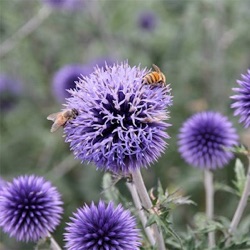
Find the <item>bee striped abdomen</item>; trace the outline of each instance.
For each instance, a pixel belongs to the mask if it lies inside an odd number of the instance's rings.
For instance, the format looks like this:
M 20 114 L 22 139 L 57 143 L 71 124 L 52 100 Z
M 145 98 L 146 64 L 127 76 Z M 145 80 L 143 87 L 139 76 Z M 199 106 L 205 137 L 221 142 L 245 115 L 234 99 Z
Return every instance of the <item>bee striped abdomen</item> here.
M 151 72 L 144 76 L 142 83 L 145 84 L 147 84 L 155 86 L 159 85 L 164 86 L 166 84 L 166 80 L 165 76 L 156 65 L 153 65 L 153 67 L 158 71 L 155 71 Z
M 152 80 L 152 84 L 154 82 L 158 82 L 160 79 L 159 74 L 156 72 L 152 72 L 151 76 L 150 74 Z

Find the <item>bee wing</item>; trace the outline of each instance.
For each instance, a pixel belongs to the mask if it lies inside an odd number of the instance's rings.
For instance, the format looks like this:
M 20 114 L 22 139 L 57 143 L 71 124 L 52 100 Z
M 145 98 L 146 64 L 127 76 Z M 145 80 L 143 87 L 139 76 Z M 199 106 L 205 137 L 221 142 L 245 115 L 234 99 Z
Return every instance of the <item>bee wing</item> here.
M 159 67 L 154 64 L 152 64 L 152 65 L 156 72 L 160 73 L 161 71 Z
M 55 121 L 59 113 L 62 113 L 60 112 L 56 112 L 58 113 L 53 113 L 49 115 L 48 114 L 47 120 L 50 120 Z
M 54 132 L 58 130 L 61 126 L 61 124 L 57 122 L 53 123 L 53 124 L 50 131 L 53 133 Z

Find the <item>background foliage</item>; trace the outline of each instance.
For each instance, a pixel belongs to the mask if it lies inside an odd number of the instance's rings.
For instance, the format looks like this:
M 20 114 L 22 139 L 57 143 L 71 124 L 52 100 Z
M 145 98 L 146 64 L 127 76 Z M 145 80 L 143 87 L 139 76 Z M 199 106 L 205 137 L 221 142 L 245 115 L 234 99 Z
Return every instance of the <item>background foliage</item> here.
M 249 50 L 250 38 L 249 32 L 250 16 L 250 0 L 156 0 L 129 0 L 124 1 L 118 0 L 85 0 L 84 7 L 78 11 L 54 10 L 42 24 L 28 36 L 16 42 L 16 46 L 1 58 L 1 73 L 6 73 L 14 76 L 22 81 L 23 92 L 18 104 L 8 112 L 1 111 L 1 177 L 7 180 L 19 175 L 35 173 L 44 176 L 56 185 L 63 196 L 65 213 L 62 222 L 53 235 L 62 246 L 62 234 L 68 218 L 76 208 L 93 200 L 99 200 L 103 173 L 96 171 L 94 166 L 82 164 L 74 158 L 63 138 L 62 130 L 54 134 L 49 133 L 51 123 L 46 120 L 47 115 L 61 109 L 61 104 L 56 101 L 51 90 L 51 84 L 54 73 L 65 64 L 76 63 L 88 64 L 98 58 L 110 58 L 118 62 L 128 59 L 130 65 L 141 64 L 142 67 L 151 67 L 152 63 L 160 66 L 172 88 L 174 103 L 170 114 L 172 127 L 168 130 L 171 137 L 168 148 L 163 156 L 149 170 L 143 170 L 143 175 L 148 188 L 155 186 L 160 179 L 164 190 L 167 186 L 170 191 L 178 190 L 184 195 L 188 195 L 197 204 L 175 208 L 172 220 L 176 232 L 181 232 L 193 224 L 194 216 L 197 212 L 204 212 L 205 201 L 202 180 L 202 171 L 188 166 L 180 157 L 176 143 L 178 131 L 185 119 L 195 112 L 207 109 L 220 111 L 231 119 L 241 135 L 246 132 L 233 116 L 229 97 L 241 73 L 245 73 L 250 64 Z M 37 15 L 39 9 L 45 7 L 40 0 L 0 0 L 1 13 L 0 38 L 1 43 L 7 39 L 32 17 Z M 236 196 L 218 190 L 215 195 L 215 215 L 232 218 L 238 200 Z M 232 186 L 234 175 L 233 162 L 229 166 L 215 172 L 215 180 Z M 156 20 L 155 28 L 150 31 L 142 29 L 138 24 L 138 17 L 145 11 L 153 12 Z M 20 244 L 2 233 L 0 249 L 32 249 L 33 245 Z M 118 186 L 121 193 L 130 198 L 124 183 L 120 182 Z

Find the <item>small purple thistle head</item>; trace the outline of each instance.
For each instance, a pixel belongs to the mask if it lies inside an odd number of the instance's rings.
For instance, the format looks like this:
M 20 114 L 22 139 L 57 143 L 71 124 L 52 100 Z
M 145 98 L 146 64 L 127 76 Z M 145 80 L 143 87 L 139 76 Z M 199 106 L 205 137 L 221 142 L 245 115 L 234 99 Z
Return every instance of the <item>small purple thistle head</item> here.
M 66 97 L 67 98 L 71 96 L 67 90 L 70 89 L 74 89 L 76 86 L 76 81 L 78 81 L 81 76 L 81 75 L 85 76 L 90 74 L 93 70 L 93 68 L 79 64 L 70 64 L 64 66 L 58 70 L 55 74 L 53 78 L 52 86 L 52 90 L 55 97 L 58 101 L 59 102 L 64 102 Z
M 22 92 L 22 89 L 20 81 L 19 81 L 15 78 L 9 75 L 5 74 L 0 74 L 0 107 L 1 111 L 6 111 L 12 108 L 18 100 Z
M 71 221 L 66 228 L 66 232 L 64 236 L 66 243 L 66 249 L 71 250 L 90 250 L 94 249 L 98 250 L 105 249 L 110 249 L 139 250 L 140 242 L 139 230 L 136 227 L 136 220 L 131 214 L 129 210 L 125 210 L 120 204 L 115 208 L 113 203 L 111 202 L 106 206 L 101 200 L 96 207 L 93 202 L 90 206 L 85 205 L 84 207 L 78 209 L 77 211 L 71 219 Z
M 14 237 L 19 241 L 24 241 L 28 242 L 31 241 L 35 242 L 42 238 L 47 236 L 49 232 L 52 232 L 59 223 L 63 211 L 62 208 L 62 202 L 59 194 L 55 187 L 52 186 L 50 182 L 46 181 L 43 177 L 39 177 L 32 175 L 30 176 L 21 176 L 16 178 L 10 183 L 5 184 L 0 192 L 0 225 L 4 232 L 8 233 L 10 237 Z
M 238 85 L 239 83 L 239 88 L 233 88 L 233 91 L 237 93 L 230 98 L 234 100 L 234 102 L 231 106 L 231 108 L 235 109 L 234 114 L 236 116 L 240 116 L 239 122 L 244 124 L 245 129 L 250 127 L 250 70 L 249 68 L 246 74 L 241 74 L 242 78 L 241 80 L 237 80 Z
M 167 107 L 172 104 L 169 86 L 161 87 L 146 85 L 142 84 L 142 79 L 149 71 L 145 69 L 142 70 L 138 67 L 130 67 L 126 62 L 105 68 L 98 68 L 91 74 L 87 77 L 81 79 L 77 85 L 77 89 L 70 91 L 72 97 L 67 99 L 66 108 L 78 110 L 78 116 L 66 124 L 64 131 L 66 135 L 66 142 L 70 142 L 70 147 L 73 151 L 76 157 L 82 160 L 95 163 L 98 168 L 118 173 L 122 172 L 127 173 L 143 166 L 146 167 L 151 163 L 157 160 L 166 147 L 166 143 L 165 139 L 169 137 L 165 130 L 171 125 L 164 122 L 168 117 Z
M 146 31 L 153 31 L 155 29 L 157 20 L 155 13 L 151 11 L 147 11 L 145 12 L 141 12 L 139 15 L 138 22 L 138 26 L 142 29 Z
M 227 164 L 232 159 L 234 155 L 226 148 L 231 148 L 237 144 L 238 138 L 236 131 L 233 127 L 232 123 L 224 116 L 217 112 L 209 111 L 205 111 L 196 114 L 191 117 L 185 122 L 180 130 L 178 145 L 179 143 L 179 151 L 184 159 L 191 165 L 203 169 L 209 169 L 213 170 L 217 168 L 221 168 Z
M 84 0 L 42 0 L 44 3 L 55 9 L 60 9 L 69 10 L 73 11 L 78 10 L 82 8 L 84 3 Z

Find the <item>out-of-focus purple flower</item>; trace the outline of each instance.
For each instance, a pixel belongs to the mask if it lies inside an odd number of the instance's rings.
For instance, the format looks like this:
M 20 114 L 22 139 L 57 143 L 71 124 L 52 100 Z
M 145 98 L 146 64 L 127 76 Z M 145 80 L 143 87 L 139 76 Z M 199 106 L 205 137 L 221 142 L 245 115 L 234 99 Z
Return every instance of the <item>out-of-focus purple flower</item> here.
M 150 11 L 144 11 L 146 12 L 142 12 L 139 14 L 138 21 L 138 26 L 142 29 L 148 31 L 153 31 L 155 29 L 157 20 L 156 15 L 154 12 Z
M 84 0 L 41 0 L 46 4 L 47 4 L 51 7 L 57 9 L 74 10 L 78 10 L 82 8 L 84 4 Z
M 55 187 L 52 186 L 50 182 L 46 181 L 43 177 L 39 177 L 32 175 L 30 176 L 21 176 L 16 178 L 10 183 L 5 184 L 0 192 L 0 225 L 4 232 L 8 233 L 10 237 L 14 237 L 20 241 L 38 241 L 39 239 L 47 236 L 49 232 L 53 231 L 59 223 L 62 212 L 62 202 L 59 194 Z
M 6 74 L 0 74 L 0 109 L 3 111 L 11 109 L 16 103 L 22 92 L 22 89 L 20 81 L 19 81 L 15 78 Z
M 66 249 L 71 250 L 93 250 L 110 249 L 137 250 L 141 244 L 140 242 L 139 231 L 136 227 L 136 219 L 130 214 L 129 210 L 125 210 L 120 204 L 115 208 L 113 203 L 111 202 L 106 206 L 101 200 L 97 207 L 92 203 L 89 208 L 86 204 L 83 208 L 79 208 L 72 218 L 66 229 L 65 237 L 66 245 Z
M 70 89 L 74 89 L 76 86 L 76 81 L 78 81 L 81 76 L 81 75 L 86 76 L 93 72 L 93 67 L 86 66 L 79 64 L 70 64 L 64 66 L 58 70 L 55 74 L 53 78 L 52 86 L 52 90 L 55 97 L 58 101 L 58 102 L 62 102 L 66 100 L 64 99 L 70 97 L 70 93 L 66 90 Z
M 0 177 L 0 190 L 2 190 L 2 189 L 7 183 L 4 179 Z
M 205 111 L 196 114 L 191 117 L 185 122 L 180 130 L 179 139 L 179 150 L 182 156 L 189 164 L 199 168 L 206 169 L 212 169 L 221 168 L 227 164 L 233 157 L 233 153 L 225 148 L 231 148 L 237 144 L 238 136 L 230 121 L 224 116 L 217 112 L 209 111 Z
M 75 90 L 71 90 L 72 97 L 67 100 L 66 108 L 78 110 L 79 115 L 74 119 L 67 123 L 64 129 L 66 136 L 66 142 L 70 142 L 70 147 L 73 151 L 76 157 L 84 161 L 94 162 L 98 168 L 120 173 L 121 172 L 126 173 L 143 166 L 145 167 L 157 160 L 166 147 L 166 143 L 165 139 L 169 137 L 165 130 L 171 125 L 164 122 L 168 117 L 167 107 L 172 104 L 169 86 L 163 87 L 155 87 L 142 84 L 142 79 L 149 71 L 145 69 L 142 70 L 138 67 L 131 67 L 126 63 L 105 68 L 98 68 L 90 75 L 80 80 Z
M 230 106 L 235 109 L 234 114 L 236 116 L 240 116 L 239 122 L 244 124 L 245 129 L 250 127 L 250 70 L 249 68 L 246 74 L 242 74 L 242 80 L 238 80 L 237 83 L 239 84 L 239 88 L 233 88 L 233 91 L 237 94 L 230 97 L 234 100 L 234 103 Z

